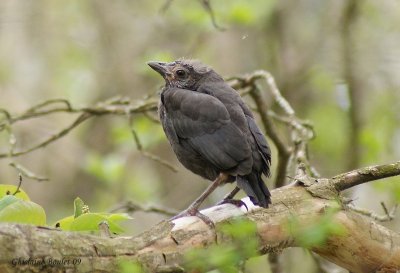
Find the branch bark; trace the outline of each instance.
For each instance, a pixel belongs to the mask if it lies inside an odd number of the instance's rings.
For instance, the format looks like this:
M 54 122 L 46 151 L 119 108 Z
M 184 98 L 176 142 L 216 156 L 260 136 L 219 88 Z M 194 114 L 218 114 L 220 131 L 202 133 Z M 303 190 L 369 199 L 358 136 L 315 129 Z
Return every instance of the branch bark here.
M 400 170 L 400 161 L 392 164 L 371 167 L 357 170 L 328 179 L 316 179 L 305 176 L 296 178 L 298 182 L 272 191 L 272 205 L 269 209 L 253 208 L 247 213 L 232 205 L 226 204 L 201 211 L 216 223 L 216 230 L 211 229 L 196 217 L 185 217 L 169 222 L 164 221 L 136 237 L 105 238 L 86 234 L 66 232 L 40 227 L 15 224 L 0 224 L 0 272 L 115 272 L 118 260 L 122 258 L 139 262 L 151 272 L 184 272 L 184 256 L 189 250 L 223 243 L 227 238 L 219 233 L 218 226 L 240 216 L 252 221 L 256 224 L 261 247 L 259 253 L 280 253 L 284 248 L 298 246 L 296 239 L 287 227 L 290 217 L 296 216 L 301 226 L 316 222 L 330 208 L 340 209 L 332 219 L 344 228 L 344 234 L 330 236 L 324 245 L 312 247 L 311 250 L 323 257 L 353 272 L 396 272 L 400 267 L 400 235 L 374 222 L 369 218 L 358 213 L 340 202 L 340 190 L 368 181 L 398 175 Z M 49 261 L 62 261 L 64 258 L 65 264 L 55 265 Z
M 339 192 L 344 190 L 360 184 L 380 179 L 393 176 L 400 175 L 400 161 L 391 164 L 372 166 L 362 168 L 355 170 L 336 176 L 332 178 L 335 187 Z

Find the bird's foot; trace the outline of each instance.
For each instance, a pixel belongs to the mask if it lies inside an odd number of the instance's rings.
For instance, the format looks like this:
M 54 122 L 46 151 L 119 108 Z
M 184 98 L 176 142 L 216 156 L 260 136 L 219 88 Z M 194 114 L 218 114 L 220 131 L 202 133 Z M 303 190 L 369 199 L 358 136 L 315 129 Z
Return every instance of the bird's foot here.
M 248 208 L 247 205 L 243 201 L 239 199 L 240 200 L 234 199 L 225 199 L 221 200 L 221 201 L 217 203 L 217 205 L 228 204 L 232 204 L 239 208 L 242 206 L 244 206 L 248 212 Z
M 191 216 L 195 216 L 199 218 L 206 224 L 211 228 L 215 228 L 214 222 L 207 216 L 203 214 L 196 208 L 189 208 L 185 210 L 176 215 L 169 220 L 175 220 L 179 218 Z

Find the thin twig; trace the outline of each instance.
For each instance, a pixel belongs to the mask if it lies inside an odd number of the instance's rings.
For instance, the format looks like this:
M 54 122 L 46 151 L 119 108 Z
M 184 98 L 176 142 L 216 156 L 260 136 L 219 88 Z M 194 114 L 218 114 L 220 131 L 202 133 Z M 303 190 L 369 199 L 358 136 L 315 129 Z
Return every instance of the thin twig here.
M 209 0 L 199 0 L 199 1 L 202 5 L 206 12 L 209 14 L 213 27 L 220 31 L 225 31 L 226 29 L 226 28 L 219 26 L 216 21 L 213 9 L 212 8 Z
M 15 191 L 12 195 L 15 195 L 20 192 L 20 188 L 22 184 L 22 179 L 23 181 L 21 173 L 17 176 L 19 176 L 19 182 L 17 187 Z
M 283 109 L 286 114 L 290 116 L 294 116 L 295 112 L 288 102 L 282 95 L 279 90 L 273 77 L 270 73 L 264 70 L 258 70 L 251 74 L 251 76 L 250 81 L 254 81 L 260 79 L 264 79 L 269 87 L 272 95 L 274 98 L 277 104 Z
M 392 218 L 391 213 L 390 214 L 384 202 L 380 202 L 381 205 L 385 213 L 388 218 Z M 394 216 L 395 211 L 397 208 L 397 203 L 393 208 L 393 214 Z
M 16 169 L 21 177 L 23 176 L 27 178 L 33 179 L 40 182 L 44 181 L 48 181 L 49 179 L 45 177 L 41 177 L 37 175 L 23 166 L 15 162 L 12 162 L 8 165 Z
M 27 149 L 19 152 L 6 153 L 0 154 L 0 158 L 13 157 L 17 157 L 31 152 L 44 147 L 51 143 L 67 134 L 81 123 L 91 117 L 93 116 L 87 113 L 83 113 L 70 125 L 62 130 L 56 134 L 43 141 L 42 142 Z
M 249 93 L 252 97 L 257 107 L 256 108 L 260 114 L 262 122 L 266 130 L 267 134 L 271 139 L 275 145 L 278 151 L 278 161 L 277 174 L 275 180 L 275 187 L 283 186 L 285 183 L 289 166 L 292 162 L 296 164 L 296 169 L 300 164 L 304 164 L 308 173 L 315 177 L 319 177 L 318 173 L 308 160 L 308 143 L 315 135 L 312 125 L 306 121 L 302 121 L 295 116 L 295 112 L 286 99 L 282 95 L 279 90 L 272 75 L 268 71 L 259 70 L 243 77 L 237 76 L 226 79 L 231 82 L 232 87 L 238 89 L 241 95 L 245 95 Z M 283 111 L 283 116 L 277 114 L 267 109 L 267 104 L 264 98 L 261 94 L 261 88 L 257 83 L 258 80 L 264 80 L 268 87 L 274 101 Z M 285 143 L 272 122 L 272 118 L 276 119 L 288 125 L 289 132 L 291 143 Z
M 143 150 L 142 149 L 141 154 L 144 156 L 166 167 L 177 174 L 178 170 L 176 167 L 165 160 L 156 155 Z
M 142 151 L 142 145 L 137 133 L 132 127 L 131 125 L 131 121 L 130 124 L 131 128 L 130 128 L 134 141 L 136 145 L 136 147 L 138 151 Z
M 392 207 L 391 211 L 389 212 L 383 202 L 381 202 L 381 204 L 384 210 L 385 214 L 383 215 L 379 215 L 374 212 L 371 211 L 366 209 L 357 207 L 351 204 L 348 205 L 348 207 L 357 212 L 361 214 L 369 217 L 377 221 L 384 222 L 390 221 L 394 219 L 395 218 L 395 214 L 398 207 L 398 204 Z
M 0 109 L 0 113 L 5 114 L 7 121 L 0 121 L 0 131 L 4 129 L 3 127 L 8 123 L 11 125 L 19 121 L 34 118 L 41 117 L 49 114 L 65 112 L 66 113 L 89 113 L 93 115 L 104 115 L 109 114 L 120 115 L 124 115 L 128 112 L 132 114 L 150 111 L 155 111 L 157 108 L 157 100 L 152 98 L 135 101 L 134 102 L 126 98 L 121 98 L 113 98 L 99 103 L 94 106 L 84 107 L 73 107 L 70 103 L 63 99 L 54 99 L 42 102 L 30 108 L 24 112 L 18 115 L 11 115 L 6 109 Z M 63 105 L 49 109 L 43 111 L 42 107 L 54 104 L 63 102 Z
M 45 101 L 34 106 L 30 108 L 25 112 L 28 113 L 34 113 L 38 110 L 47 106 L 54 104 L 60 104 L 60 103 L 66 107 L 64 108 L 71 110 L 72 108 L 72 107 L 69 101 L 65 99 L 50 99 L 46 101 Z
M 11 125 L 19 121 L 40 117 L 57 112 L 76 113 L 81 113 L 81 115 L 70 125 L 54 135 L 39 143 L 22 151 L 15 152 L 13 143 L 11 143 L 11 152 L 0 154 L 0 158 L 17 157 L 29 153 L 45 146 L 55 141 L 69 133 L 73 129 L 83 122 L 91 117 L 109 114 L 120 115 L 139 113 L 150 111 L 154 111 L 157 107 L 157 101 L 152 99 L 140 100 L 136 102 L 132 102 L 128 99 L 124 98 L 113 98 L 104 102 L 100 102 L 96 106 L 88 107 L 74 108 L 67 100 L 61 99 L 54 99 L 42 102 L 30 108 L 21 114 L 13 116 L 6 110 L 0 108 L 0 112 L 5 115 L 7 120 L 0 123 L 0 131 L 5 128 L 10 128 Z M 42 109 L 45 107 L 50 105 L 57 105 L 59 106 L 49 109 Z M 10 132 L 10 139 L 13 136 Z
M 214 28 L 220 31 L 224 31 L 227 29 L 221 26 L 217 24 L 214 12 L 211 6 L 211 4 L 209 0 L 198 0 L 202 6 L 203 8 L 208 14 L 210 16 L 211 22 Z M 165 1 L 160 10 L 160 13 L 165 13 L 170 7 L 173 1 L 174 0 L 165 0 Z
M 292 128 L 291 134 L 291 139 L 293 143 L 292 153 L 294 161 L 298 167 L 300 163 L 305 165 L 308 172 L 309 173 L 314 176 L 319 176 L 318 172 L 311 165 L 308 159 L 308 142 L 314 138 L 315 134 L 312 127 L 310 123 L 301 122 L 295 115 L 295 111 L 288 102 L 282 95 L 279 90 L 272 75 L 268 72 L 263 70 L 258 70 L 252 74 L 250 79 L 247 81 L 253 81 L 257 79 L 264 79 L 266 82 L 275 101 L 285 113 L 290 121 L 290 124 Z
M 165 160 L 164 160 L 158 156 L 148 152 L 144 150 L 138 135 L 137 133 L 132 126 L 131 114 L 130 116 L 129 114 L 129 123 L 132 135 L 138 151 L 144 156 L 166 167 L 172 171 L 174 172 L 178 172 L 178 169 L 174 166 Z
M 148 118 L 148 119 L 154 123 L 159 124 L 160 124 L 160 120 L 152 115 L 150 111 L 145 111 L 144 113 L 143 111 L 143 115 Z
M 173 216 L 179 213 L 179 212 L 172 209 L 162 207 L 158 206 L 150 205 L 145 206 L 131 200 L 121 204 L 110 210 L 110 212 L 114 212 L 123 210 L 129 213 L 132 213 L 137 211 L 158 213 L 169 216 Z

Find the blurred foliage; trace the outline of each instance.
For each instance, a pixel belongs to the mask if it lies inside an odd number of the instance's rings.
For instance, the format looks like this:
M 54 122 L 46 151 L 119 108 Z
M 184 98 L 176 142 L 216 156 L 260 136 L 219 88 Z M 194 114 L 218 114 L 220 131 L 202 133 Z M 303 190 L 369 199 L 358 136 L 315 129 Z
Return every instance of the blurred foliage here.
M 392 177 L 394 178 L 389 178 L 384 181 L 380 181 L 374 182 L 374 188 L 378 190 L 380 192 L 389 192 L 390 196 L 393 198 L 395 203 L 400 203 L 400 179 L 397 177 Z
M 328 208 L 323 215 L 311 223 L 305 226 L 301 224 L 298 219 L 298 216 L 294 215 L 288 219 L 288 231 L 294 238 L 297 244 L 302 247 L 309 249 L 313 247 L 323 246 L 327 239 L 331 236 L 340 236 L 345 234 L 345 228 L 339 223 L 334 220 L 335 215 L 339 210 L 336 208 Z
M 114 155 L 110 154 L 105 157 L 95 152 L 89 154 L 87 159 L 87 163 L 84 169 L 89 173 L 95 176 L 101 182 L 107 183 L 112 185 L 116 181 L 120 180 L 124 172 L 124 160 L 118 155 Z
M 322 162 L 328 165 L 331 162 L 340 162 L 343 158 L 343 154 L 347 152 L 347 141 L 343 136 L 347 130 L 346 125 L 342 123 L 344 118 L 345 120 L 346 112 L 340 111 L 338 105 L 317 105 L 310 110 L 310 114 L 316 117 L 312 121 L 315 127 L 316 136 L 315 140 L 311 142 L 311 149 L 316 152 L 311 157 L 316 157 L 320 156 L 327 162 Z M 332 165 L 332 171 L 333 173 L 337 166 Z M 321 155 L 325 155 L 330 154 L 329 158 L 322 157 Z M 323 110 L 324 115 L 317 115 Z M 327 143 L 327 139 L 330 141 Z
M 138 164 L 133 164 L 127 168 L 128 160 L 124 151 L 134 151 L 136 146 L 132 131 L 138 132 L 139 144 L 141 148 L 147 150 L 165 141 L 165 137 L 160 125 L 152 121 L 145 117 L 137 117 L 133 122 L 131 128 L 125 123 L 117 123 L 113 125 L 109 132 L 109 139 L 112 141 L 115 151 L 111 152 L 106 155 L 93 151 L 87 155 L 86 162 L 84 169 L 87 173 L 95 177 L 100 182 L 104 183 L 105 187 L 111 190 L 116 187 L 119 182 L 128 186 L 124 195 L 128 196 L 132 196 L 136 199 L 148 201 L 156 197 L 154 194 L 157 190 L 158 186 L 147 179 L 141 177 L 152 175 L 148 172 L 136 172 L 139 168 L 135 165 L 143 165 L 144 162 L 135 162 Z M 150 159 L 142 159 L 148 161 Z M 128 172 L 132 169 L 132 173 Z
M 201 272 L 206 272 L 209 267 L 217 268 L 215 272 L 228 273 L 233 273 L 238 271 L 238 266 L 250 257 L 258 255 L 258 239 L 256 233 L 256 225 L 250 221 L 242 219 L 238 219 L 228 223 L 224 223 L 218 226 L 218 234 L 224 238 L 230 238 L 230 242 L 216 245 L 200 249 L 194 249 L 187 253 L 185 257 L 186 261 L 186 266 L 190 271 Z
M 134 121 L 132 125 L 132 130 L 135 130 L 136 132 L 140 132 L 139 137 L 140 138 L 140 142 L 142 145 L 144 149 L 148 149 L 157 145 L 164 141 L 165 141 L 165 135 L 162 128 L 159 124 L 152 121 L 145 117 L 139 117 L 134 120 Z M 131 137 L 129 143 L 130 145 L 132 142 L 132 133 L 130 132 Z M 127 129 L 126 126 L 125 129 Z
M 137 263 L 132 262 L 128 260 L 121 259 L 118 263 L 119 267 L 119 273 L 143 273 L 145 272 L 139 264 Z

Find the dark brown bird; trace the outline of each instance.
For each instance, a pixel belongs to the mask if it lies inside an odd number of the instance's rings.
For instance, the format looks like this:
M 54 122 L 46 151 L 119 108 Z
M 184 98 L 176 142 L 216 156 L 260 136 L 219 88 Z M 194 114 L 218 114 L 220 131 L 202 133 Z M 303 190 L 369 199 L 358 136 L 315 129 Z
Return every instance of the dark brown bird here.
M 147 63 L 150 67 L 162 75 L 165 80 L 165 86 L 162 90 L 159 108 L 159 115 L 166 135 L 178 159 L 186 168 L 203 177 L 214 182 L 188 209 L 190 215 L 194 214 L 204 199 L 219 185 L 223 183 L 236 181 L 238 187 L 244 191 L 255 205 L 266 207 L 271 203 L 270 193 L 260 175 L 270 176 L 271 153 L 267 141 L 255 121 L 252 113 L 236 91 L 227 84 L 214 70 L 198 61 L 186 60 L 178 60 L 170 63 L 154 62 Z

